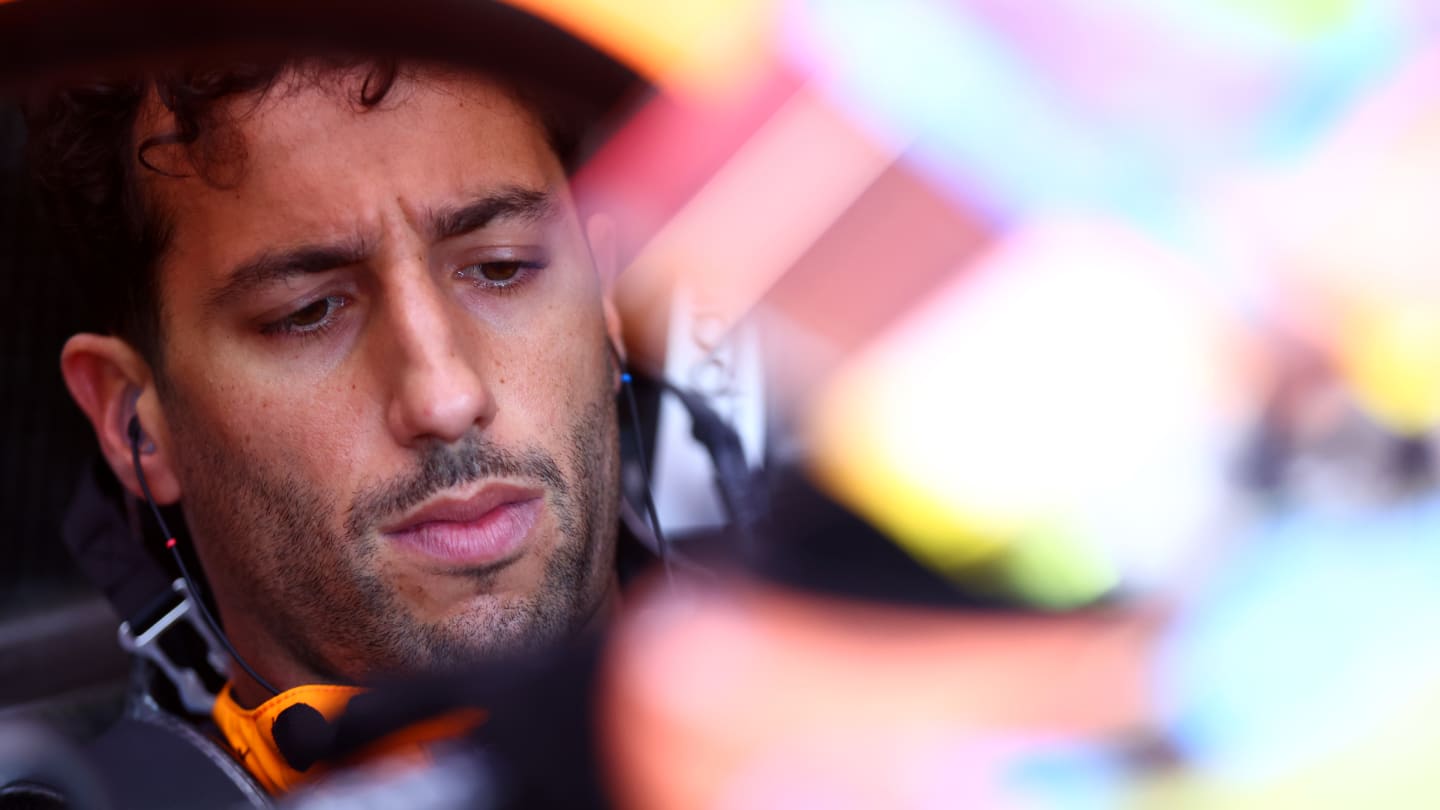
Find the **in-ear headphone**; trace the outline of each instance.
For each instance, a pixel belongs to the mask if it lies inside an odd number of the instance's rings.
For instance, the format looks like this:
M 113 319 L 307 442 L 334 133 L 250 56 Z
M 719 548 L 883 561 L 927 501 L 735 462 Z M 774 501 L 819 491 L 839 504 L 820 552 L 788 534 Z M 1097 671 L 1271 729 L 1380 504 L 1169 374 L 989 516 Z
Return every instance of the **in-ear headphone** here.
M 121 414 L 121 418 L 126 420 L 126 433 L 129 440 L 132 444 L 139 444 L 142 453 L 147 455 L 155 452 L 155 445 L 141 427 L 138 420 L 137 405 L 140 395 L 140 390 L 131 384 L 125 391 L 125 407 Z
M 131 444 L 139 448 L 140 453 L 148 455 L 155 451 L 155 445 L 144 432 L 136 415 L 130 415 L 127 426 L 127 435 Z

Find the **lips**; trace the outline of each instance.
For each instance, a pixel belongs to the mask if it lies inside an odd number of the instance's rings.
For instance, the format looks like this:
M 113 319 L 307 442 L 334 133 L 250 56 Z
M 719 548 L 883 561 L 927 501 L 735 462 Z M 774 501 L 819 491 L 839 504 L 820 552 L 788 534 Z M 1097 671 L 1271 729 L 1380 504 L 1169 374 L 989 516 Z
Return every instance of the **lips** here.
M 445 563 L 468 565 L 489 565 L 515 558 L 540 515 L 543 504 L 543 493 L 539 490 L 491 482 L 469 497 L 440 498 L 405 516 L 395 524 L 382 529 L 382 534 L 398 545 Z

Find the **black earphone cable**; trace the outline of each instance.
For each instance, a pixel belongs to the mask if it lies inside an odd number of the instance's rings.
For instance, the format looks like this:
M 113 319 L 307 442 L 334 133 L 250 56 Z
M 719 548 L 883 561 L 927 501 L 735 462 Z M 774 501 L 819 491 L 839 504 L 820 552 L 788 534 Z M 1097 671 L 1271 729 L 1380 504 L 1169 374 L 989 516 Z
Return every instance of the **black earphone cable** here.
M 645 512 L 649 514 L 649 525 L 655 533 L 655 549 L 665 570 L 665 578 L 674 585 L 674 575 L 671 571 L 670 540 L 665 539 L 665 532 L 660 527 L 660 510 L 655 509 L 655 498 L 649 489 L 649 461 L 645 460 L 645 435 L 639 423 L 639 404 L 635 400 L 635 388 L 631 385 L 632 379 L 621 352 L 610 339 L 605 341 L 611 349 L 611 356 L 615 363 L 615 368 L 621 375 L 621 387 L 625 392 L 625 404 L 631 414 L 631 430 L 635 432 L 635 442 L 636 458 L 639 462 L 639 469 L 644 485 Z
M 638 452 L 638 461 L 643 479 L 643 498 L 656 540 L 657 551 L 665 570 L 667 579 L 673 584 L 673 578 L 668 541 L 663 533 L 652 494 L 646 446 L 639 417 L 638 404 L 632 387 L 632 377 L 619 353 L 612 344 L 611 348 L 619 368 L 622 387 L 625 393 L 635 442 Z
M 166 547 L 170 551 L 189 590 L 195 607 L 206 625 L 240 667 L 258 684 L 272 695 L 279 695 L 279 691 L 257 672 L 249 664 L 234 647 L 205 604 L 203 595 L 178 549 L 176 537 L 171 532 L 152 495 L 140 461 L 140 448 L 141 430 L 138 417 L 132 417 L 127 428 L 132 450 L 132 458 L 137 479 L 144 496 L 162 532 L 166 537 Z

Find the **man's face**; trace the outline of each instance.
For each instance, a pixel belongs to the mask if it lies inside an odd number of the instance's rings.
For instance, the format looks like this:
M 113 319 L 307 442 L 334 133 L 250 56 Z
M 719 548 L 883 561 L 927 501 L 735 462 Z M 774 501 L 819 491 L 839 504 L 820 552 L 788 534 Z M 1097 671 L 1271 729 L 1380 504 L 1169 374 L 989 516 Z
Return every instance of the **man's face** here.
M 453 666 L 487 653 L 562 636 L 587 622 L 613 590 L 618 465 L 613 397 L 615 373 L 608 351 L 601 285 L 561 169 L 534 117 L 498 86 L 475 78 L 404 73 L 379 106 L 363 111 L 355 102 L 362 75 L 318 83 L 289 78 L 263 98 L 245 97 L 222 108 L 234 118 L 198 145 L 223 180 L 141 178 L 174 230 L 158 271 L 163 357 L 156 379 L 181 500 L 228 631 L 242 652 L 281 685 Z M 150 131 L 166 132 L 172 122 L 156 114 Z

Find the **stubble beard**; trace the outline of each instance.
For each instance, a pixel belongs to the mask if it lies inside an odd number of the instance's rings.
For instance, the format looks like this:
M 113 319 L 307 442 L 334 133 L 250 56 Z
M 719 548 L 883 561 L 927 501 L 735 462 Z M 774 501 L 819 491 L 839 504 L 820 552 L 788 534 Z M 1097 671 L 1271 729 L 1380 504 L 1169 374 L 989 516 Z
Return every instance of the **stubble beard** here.
M 499 655 L 549 644 L 574 634 L 594 616 L 614 582 L 614 549 L 618 523 L 618 433 L 614 401 L 606 394 L 582 409 L 567 430 L 568 479 L 554 458 L 534 446 L 517 452 L 494 444 L 476 430 L 455 444 L 430 446 L 421 454 L 414 472 L 356 494 L 348 508 L 330 501 L 292 474 L 269 468 L 194 431 L 176 430 L 177 443 L 190 451 L 183 507 L 207 563 L 228 567 L 236 610 L 253 613 L 261 632 L 306 670 L 328 682 L 349 683 L 373 675 L 453 670 Z M 560 535 L 545 561 L 543 583 L 536 592 L 502 599 L 433 623 L 419 620 L 375 568 L 382 541 L 376 527 L 440 492 L 495 477 L 543 486 Z M 484 568 L 451 573 L 470 578 L 476 595 L 486 593 L 497 572 Z

